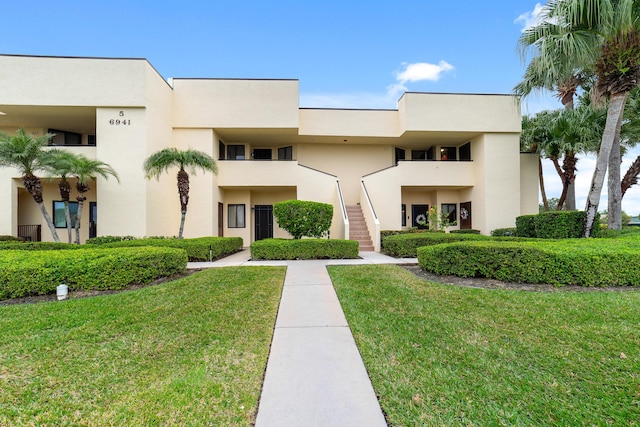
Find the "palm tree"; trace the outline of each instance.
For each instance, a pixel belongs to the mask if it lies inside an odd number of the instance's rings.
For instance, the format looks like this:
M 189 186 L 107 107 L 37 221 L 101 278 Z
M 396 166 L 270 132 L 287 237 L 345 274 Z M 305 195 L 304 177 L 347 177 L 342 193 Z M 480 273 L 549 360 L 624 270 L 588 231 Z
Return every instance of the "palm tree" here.
M 189 197 L 189 175 L 185 169 L 195 175 L 196 169 L 200 169 L 204 172 L 209 171 L 215 174 L 217 173 L 217 167 L 214 159 L 206 153 L 199 151 L 190 149 L 186 150 L 179 150 L 176 148 L 166 148 L 154 153 L 146 159 L 143 167 L 148 180 L 155 176 L 157 180 L 162 173 L 166 172 L 173 167 L 178 167 L 177 184 L 181 207 L 181 219 L 178 238 L 182 238 Z
M 76 236 L 75 241 L 76 245 L 80 243 L 80 228 L 83 206 L 86 199 L 85 193 L 89 190 L 88 183 L 91 180 L 95 180 L 98 175 L 106 179 L 112 176 L 119 182 L 118 176 L 115 170 L 106 163 L 98 160 L 90 159 L 84 156 L 78 156 L 75 160 L 72 169 L 73 176 L 77 179 L 76 188 L 79 194 L 76 198 L 78 202 L 78 207 L 75 228 L 75 232 Z
M 25 188 L 33 198 L 37 204 L 51 232 L 53 238 L 55 242 L 60 242 L 59 238 L 52 220 L 43 202 L 42 185 L 40 178 L 35 175 L 36 172 L 44 169 L 44 160 L 48 153 L 44 149 L 53 135 L 51 134 L 46 134 L 41 137 L 35 138 L 27 133 L 22 127 L 17 132 L 16 136 L 12 137 L 4 134 L 0 134 L 0 166 L 14 167 L 19 170 Z
M 606 171 L 610 161 L 611 151 L 619 152 L 620 131 L 626 98 L 629 92 L 639 84 L 640 72 L 640 0 L 550 0 L 545 8 L 542 24 L 532 27 L 526 31 L 530 46 L 537 47 L 536 55 L 542 65 L 552 69 L 566 70 L 571 63 L 575 67 L 594 67 L 597 78 L 597 89 L 609 99 L 605 128 L 602 137 L 590 190 L 585 209 L 586 213 L 584 236 L 588 237 L 592 235 Z M 550 49 L 540 49 L 549 45 Z M 619 168 L 614 161 L 612 166 Z
M 558 209 L 565 205 L 568 210 L 574 210 L 576 206 L 570 207 L 568 195 L 572 184 L 574 183 L 577 169 L 577 153 L 596 152 L 604 128 L 605 110 L 581 104 L 578 108 L 560 111 L 550 124 L 550 135 L 552 139 L 552 144 L 560 152 L 564 153 L 563 163 L 560 168 L 558 161 L 554 163 L 563 183 L 563 189 L 558 204 Z
M 539 182 L 540 189 L 543 205 L 545 211 L 550 210 L 545 188 L 542 162 L 542 158 L 546 153 L 546 144 L 549 139 L 548 127 L 542 123 L 546 112 L 542 112 L 532 117 L 526 115 L 522 117 L 522 131 L 520 135 L 520 143 L 521 151 L 538 154 L 538 160 Z
M 79 156 L 66 150 L 53 149 L 48 151 L 44 161 L 45 167 L 49 175 L 59 178 L 58 185 L 61 198 L 64 204 L 65 217 L 66 221 L 68 238 L 68 243 L 72 243 L 72 225 L 69 207 L 71 188 L 71 184 L 67 179 L 73 175 L 74 168 Z

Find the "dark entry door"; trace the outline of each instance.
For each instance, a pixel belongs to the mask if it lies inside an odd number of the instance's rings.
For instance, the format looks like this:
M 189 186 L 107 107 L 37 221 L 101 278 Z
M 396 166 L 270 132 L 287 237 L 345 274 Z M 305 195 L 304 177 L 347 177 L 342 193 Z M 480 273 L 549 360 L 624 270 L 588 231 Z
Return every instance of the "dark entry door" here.
M 89 238 L 92 238 L 97 237 L 97 202 L 90 202 L 89 205 Z
M 412 212 L 412 226 L 421 229 L 428 229 L 428 218 L 427 214 L 429 206 L 425 204 L 425 205 L 420 204 L 411 206 Z
M 272 205 L 255 205 L 255 241 L 273 237 L 273 210 Z
M 460 203 L 460 229 L 472 229 L 472 217 L 471 202 L 466 202 L 464 203 Z

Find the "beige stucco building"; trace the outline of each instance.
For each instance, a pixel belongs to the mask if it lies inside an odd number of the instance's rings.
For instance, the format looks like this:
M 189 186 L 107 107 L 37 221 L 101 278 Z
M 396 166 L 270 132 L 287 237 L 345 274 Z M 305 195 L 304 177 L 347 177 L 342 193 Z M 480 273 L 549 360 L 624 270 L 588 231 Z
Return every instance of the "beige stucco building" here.
M 53 143 L 108 163 L 119 173 L 120 181 L 99 179 L 91 187 L 81 225 L 83 240 L 90 235 L 177 235 L 180 213 L 175 174 L 167 174 L 157 181 L 144 179 L 142 164 L 147 155 L 165 147 L 190 148 L 206 152 L 217 160 L 218 174 L 200 173 L 191 177 L 190 198 L 184 236 L 242 236 L 246 246 L 258 238 L 288 236 L 272 219 L 272 203 L 289 199 L 324 201 L 335 206 L 331 238 L 348 238 L 356 227 L 345 206 L 360 206 L 374 247 L 379 250 L 379 230 L 397 230 L 413 226 L 429 206 L 449 212 L 455 228 L 475 228 L 486 234 L 496 228 L 513 226 L 518 215 L 538 212 L 537 157 L 519 152 L 520 112 L 517 100 L 508 95 L 405 93 L 394 110 L 354 110 L 299 107 L 299 84 L 297 80 L 207 79 L 164 79 L 145 59 L 66 58 L 0 55 L 0 131 L 11 134 L 21 127 L 37 137 L 51 131 L 57 135 Z M 42 241 L 52 238 L 36 205 L 23 187 L 16 169 L 0 168 L 0 234 L 29 236 L 26 226 L 41 226 Z M 56 180 L 44 180 L 45 204 L 59 224 L 59 198 Z

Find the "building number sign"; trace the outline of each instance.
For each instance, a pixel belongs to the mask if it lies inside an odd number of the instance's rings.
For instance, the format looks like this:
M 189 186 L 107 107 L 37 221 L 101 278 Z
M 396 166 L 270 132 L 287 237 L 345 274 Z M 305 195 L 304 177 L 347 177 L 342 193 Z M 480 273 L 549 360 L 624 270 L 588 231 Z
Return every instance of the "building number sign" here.
M 122 117 L 124 117 L 124 111 L 120 110 L 118 114 L 121 118 L 117 119 L 110 119 L 109 122 L 110 125 L 117 125 L 115 126 L 124 125 L 131 125 L 131 120 L 122 118 Z

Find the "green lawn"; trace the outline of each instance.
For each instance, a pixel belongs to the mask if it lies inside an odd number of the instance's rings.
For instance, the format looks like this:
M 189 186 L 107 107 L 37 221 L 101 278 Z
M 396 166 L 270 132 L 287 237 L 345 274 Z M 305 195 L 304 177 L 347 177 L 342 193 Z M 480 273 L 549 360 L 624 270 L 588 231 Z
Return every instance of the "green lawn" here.
M 398 266 L 333 266 L 329 270 L 343 308 L 383 408 L 392 426 L 541 426 L 640 425 L 640 292 L 591 292 L 587 293 L 506 291 L 463 288 L 427 282 Z
M 259 267 L 209 269 L 173 282 L 118 294 L 59 302 L 0 307 L 0 425 L 75 426 L 152 426 L 249 425 L 254 419 L 284 277 L 285 268 Z

